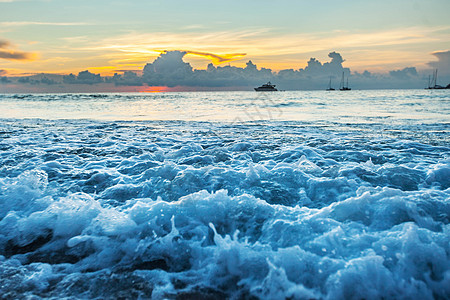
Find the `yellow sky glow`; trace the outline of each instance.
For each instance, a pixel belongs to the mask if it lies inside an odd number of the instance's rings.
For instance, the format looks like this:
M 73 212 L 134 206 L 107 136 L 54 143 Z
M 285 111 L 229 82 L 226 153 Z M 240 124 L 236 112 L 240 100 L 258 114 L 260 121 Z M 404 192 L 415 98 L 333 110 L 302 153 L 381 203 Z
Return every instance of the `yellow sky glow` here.
M 450 26 L 441 27 L 415 27 L 369 32 L 352 32 L 340 31 L 309 34 L 276 34 L 267 29 L 228 31 L 201 34 L 197 33 L 177 33 L 159 32 L 148 34 L 132 32 L 124 35 L 93 41 L 84 36 L 63 39 L 61 45 L 54 46 L 41 50 L 45 55 L 35 61 L 27 62 L 26 66 L 19 62 L 7 61 L 1 67 L 11 75 L 27 72 L 74 73 L 87 69 L 106 75 L 112 75 L 118 70 L 140 70 L 147 63 L 152 61 L 164 50 L 180 50 L 188 52 L 184 60 L 197 69 L 204 69 L 208 63 L 220 64 L 233 62 L 235 66 L 245 66 L 245 61 L 252 60 L 259 68 L 264 67 L 277 71 L 289 68 L 295 69 L 304 68 L 310 57 L 315 57 L 322 62 L 330 61 L 326 54 L 332 51 L 340 52 L 345 60 L 344 65 L 355 71 L 362 71 L 366 69 L 374 71 L 387 71 L 391 67 L 407 67 L 411 66 L 424 67 L 429 60 L 434 60 L 431 55 L 428 59 L 420 48 L 432 42 L 450 40 Z M 417 50 L 408 52 L 394 49 L 399 46 L 403 47 L 414 46 Z M 81 39 L 83 46 L 77 46 Z M 364 49 L 371 49 L 371 55 Z

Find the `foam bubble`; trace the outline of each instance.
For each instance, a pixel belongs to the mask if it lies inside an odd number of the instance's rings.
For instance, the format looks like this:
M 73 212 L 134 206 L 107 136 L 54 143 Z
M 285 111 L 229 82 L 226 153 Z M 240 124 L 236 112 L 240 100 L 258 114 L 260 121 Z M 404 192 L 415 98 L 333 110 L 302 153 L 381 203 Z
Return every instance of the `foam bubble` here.
M 318 298 L 331 299 L 364 298 L 449 298 L 449 230 L 448 147 L 401 140 L 359 138 L 358 133 L 337 129 L 311 128 L 301 123 L 232 126 L 218 123 L 124 122 L 18 120 L 8 125 L 14 127 L 5 139 L 8 144 L 7 155 L 0 155 L 0 279 L 7 296 L 105 298 L 131 297 L 142 298 Z M 185 133 L 188 125 L 194 129 L 190 134 Z

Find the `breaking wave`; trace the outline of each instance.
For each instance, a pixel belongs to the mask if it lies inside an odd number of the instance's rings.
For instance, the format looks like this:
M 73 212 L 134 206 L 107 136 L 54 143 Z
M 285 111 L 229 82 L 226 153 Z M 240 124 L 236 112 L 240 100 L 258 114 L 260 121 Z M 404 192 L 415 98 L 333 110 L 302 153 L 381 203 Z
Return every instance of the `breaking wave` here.
M 25 120 L 3 119 L 0 124 L 0 292 L 3 298 L 30 297 L 216 299 L 226 298 L 239 299 L 376 299 L 385 298 L 448 299 L 450 295 L 450 150 L 445 125 L 424 125 L 418 130 L 413 126 L 388 128 L 382 133 L 361 124 L 317 127 L 305 122 L 278 122 L 234 124 L 172 121 L 112 122 L 73 120 Z M 432 143 L 424 132 L 442 133 Z

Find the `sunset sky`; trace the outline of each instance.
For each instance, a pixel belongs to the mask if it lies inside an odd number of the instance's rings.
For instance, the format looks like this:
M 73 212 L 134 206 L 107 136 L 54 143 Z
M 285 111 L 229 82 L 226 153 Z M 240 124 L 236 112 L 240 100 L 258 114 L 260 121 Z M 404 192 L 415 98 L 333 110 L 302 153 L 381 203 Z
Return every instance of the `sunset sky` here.
M 355 71 L 365 71 L 380 72 L 412 66 L 421 69 L 428 68 L 427 63 L 437 59 L 431 53 L 450 49 L 450 0 L 413 1 L 409 0 L 347 1 L 265 1 L 215 1 L 193 0 L 189 1 L 167 0 L 162 1 L 50 0 L 0 0 L 0 71 L 8 76 L 34 74 L 42 72 L 64 74 L 88 69 L 92 72 L 108 75 L 125 70 L 141 70 L 145 63 L 152 61 L 164 50 L 181 50 L 189 52 L 185 58 L 194 68 L 203 69 L 211 62 L 222 65 L 230 63 L 241 68 L 250 59 L 259 66 L 275 70 L 303 68 L 310 57 L 326 61 L 328 52 L 335 51 L 341 52 L 346 60 L 345 65 Z

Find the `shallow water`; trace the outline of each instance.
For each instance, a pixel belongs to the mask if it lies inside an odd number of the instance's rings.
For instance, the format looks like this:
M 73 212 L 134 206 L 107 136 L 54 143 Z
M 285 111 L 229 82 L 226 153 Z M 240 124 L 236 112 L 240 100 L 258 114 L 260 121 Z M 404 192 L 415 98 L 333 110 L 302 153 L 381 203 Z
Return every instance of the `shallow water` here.
M 349 93 L 297 92 L 267 94 L 249 93 L 208 93 L 68 95 L 0 95 L 0 132 L 0 294 L 5 298 L 36 297 L 194 299 L 204 298 L 321 299 L 368 299 L 391 298 L 446 299 L 450 297 L 450 194 L 449 93 L 445 91 L 353 91 Z

